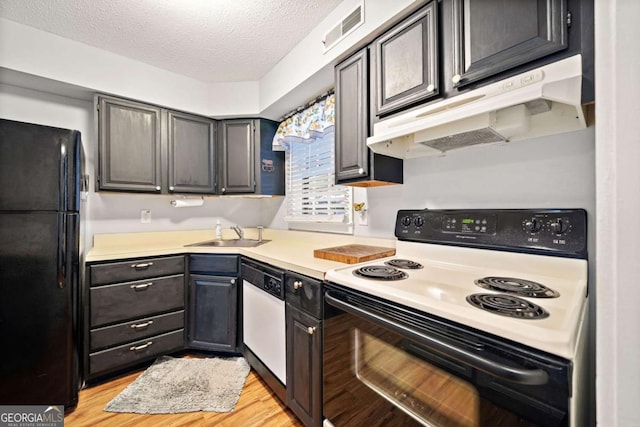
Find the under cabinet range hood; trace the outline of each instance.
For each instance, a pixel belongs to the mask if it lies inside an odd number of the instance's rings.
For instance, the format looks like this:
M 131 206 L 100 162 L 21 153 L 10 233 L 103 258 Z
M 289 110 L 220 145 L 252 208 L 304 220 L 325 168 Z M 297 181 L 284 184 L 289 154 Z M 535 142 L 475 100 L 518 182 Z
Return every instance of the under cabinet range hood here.
M 376 123 L 373 128 L 373 135 L 367 139 L 367 144 L 374 152 L 402 159 L 432 155 L 441 155 L 449 151 L 484 144 L 514 141 L 577 130 L 587 127 L 581 103 L 582 77 L 582 60 L 579 54 L 462 94 L 399 115 Z

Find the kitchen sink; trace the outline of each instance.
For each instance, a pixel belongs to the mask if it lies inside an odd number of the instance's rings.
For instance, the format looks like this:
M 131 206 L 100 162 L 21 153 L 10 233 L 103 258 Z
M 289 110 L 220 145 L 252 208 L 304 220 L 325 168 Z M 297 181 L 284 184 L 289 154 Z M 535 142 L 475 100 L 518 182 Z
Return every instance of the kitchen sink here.
M 260 241 L 251 239 L 232 239 L 228 240 L 212 240 L 201 242 L 185 245 L 185 247 L 192 247 L 196 246 L 205 247 L 255 247 L 269 242 L 271 240 L 264 240 Z

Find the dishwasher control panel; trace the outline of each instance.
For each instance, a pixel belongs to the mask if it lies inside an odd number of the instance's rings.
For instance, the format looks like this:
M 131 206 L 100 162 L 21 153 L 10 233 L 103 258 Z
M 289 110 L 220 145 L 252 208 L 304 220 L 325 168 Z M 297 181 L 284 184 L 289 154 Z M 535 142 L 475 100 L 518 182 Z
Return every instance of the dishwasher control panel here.
M 284 271 L 269 265 L 251 260 L 243 259 L 241 263 L 241 278 L 246 281 L 281 300 L 285 300 L 284 283 Z
M 265 272 L 264 277 L 263 286 L 263 290 L 276 296 L 279 297 L 283 294 L 282 280 L 271 276 Z

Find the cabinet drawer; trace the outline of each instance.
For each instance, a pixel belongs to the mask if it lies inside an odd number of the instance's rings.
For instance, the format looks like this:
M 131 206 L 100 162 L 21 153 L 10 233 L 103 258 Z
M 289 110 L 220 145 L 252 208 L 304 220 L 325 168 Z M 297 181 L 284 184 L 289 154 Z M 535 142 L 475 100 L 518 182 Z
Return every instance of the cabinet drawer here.
M 91 330 L 90 335 L 90 349 L 93 351 L 115 345 L 138 340 L 155 335 L 182 328 L 184 328 L 184 309 L 176 312 L 158 316 L 147 317 L 124 323 Z
M 171 257 L 140 259 L 111 263 L 95 265 L 90 266 L 90 277 L 92 286 L 104 284 L 135 280 L 168 275 L 184 273 L 184 256 Z
M 236 255 L 191 255 L 189 268 L 191 273 L 210 274 L 216 275 L 235 276 L 238 274 L 239 266 L 239 257 Z
M 184 329 L 180 329 L 175 331 L 132 342 L 119 346 L 90 354 L 89 359 L 89 365 L 90 375 L 94 376 L 116 368 L 121 368 L 152 357 L 183 348 Z
M 286 276 L 286 301 L 293 306 L 306 312 L 317 318 L 322 318 L 322 309 L 323 305 L 322 292 L 322 282 L 299 274 L 288 272 Z
M 96 287 L 90 289 L 91 327 L 124 321 L 154 314 L 182 309 L 184 308 L 184 274 L 174 276 Z

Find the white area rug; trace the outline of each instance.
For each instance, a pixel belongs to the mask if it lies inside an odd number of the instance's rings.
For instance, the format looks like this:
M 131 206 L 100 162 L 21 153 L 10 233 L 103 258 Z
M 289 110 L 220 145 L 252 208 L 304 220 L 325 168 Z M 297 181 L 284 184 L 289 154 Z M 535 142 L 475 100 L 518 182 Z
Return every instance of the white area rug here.
M 182 413 L 203 411 L 212 412 L 231 412 L 235 407 L 250 369 L 249 365 L 243 357 L 224 358 L 186 359 L 161 356 L 141 375 L 106 406 L 105 411 L 112 412 L 150 414 Z

